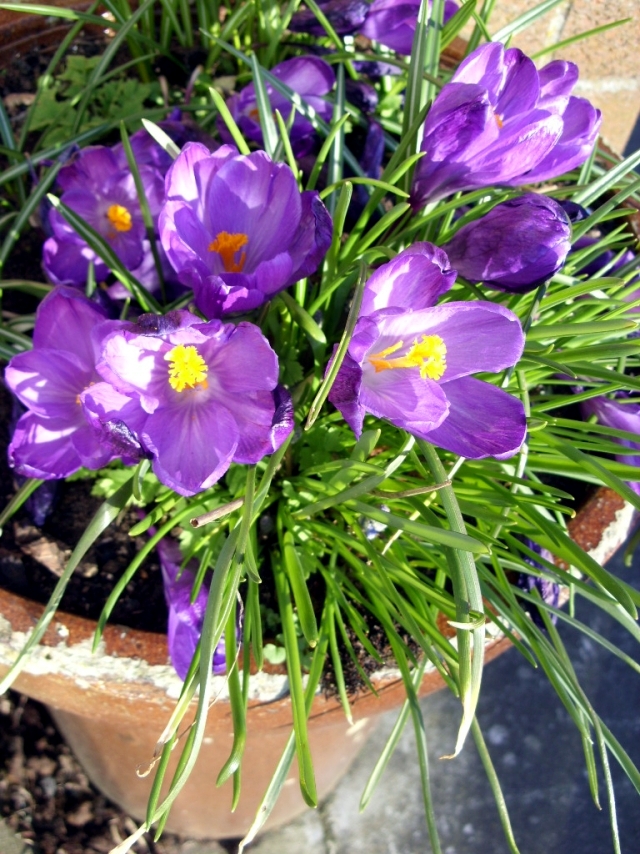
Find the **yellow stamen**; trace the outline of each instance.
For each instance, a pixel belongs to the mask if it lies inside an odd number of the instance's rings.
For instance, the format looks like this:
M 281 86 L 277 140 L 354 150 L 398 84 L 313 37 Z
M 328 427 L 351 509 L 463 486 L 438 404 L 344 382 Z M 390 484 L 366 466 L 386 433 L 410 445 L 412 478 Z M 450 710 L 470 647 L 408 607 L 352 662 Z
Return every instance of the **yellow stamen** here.
M 502 120 L 501 116 L 496 113 L 494 113 L 494 117 L 496 121 L 498 128 L 498 129 L 502 129 L 504 125 L 503 118 Z
M 117 232 L 128 232 L 132 227 L 132 218 L 130 212 L 123 206 L 117 204 L 113 204 L 108 209 L 106 215 L 108 220 Z
M 209 245 L 208 249 L 219 254 L 226 272 L 242 272 L 246 258 L 246 252 L 242 252 L 240 259 L 236 261 L 235 254 L 244 246 L 248 243 L 248 236 L 243 233 L 229 233 L 222 230 Z
M 193 345 L 186 345 L 179 344 L 165 354 L 164 359 L 169 362 L 169 383 L 174 390 L 181 392 L 188 388 L 192 389 L 199 385 L 202 389 L 207 387 L 207 374 L 208 368 L 205 361 Z
M 421 379 L 439 380 L 443 375 L 446 369 L 446 356 L 447 348 L 442 338 L 437 335 L 422 336 L 421 342 L 416 339 L 405 355 L 388 360 L 386 357 L 402 348 L 404 344 L 400 341 L 378 353 L 369 356 L 369 361 L 374 367 L 376 372 L 389 369 L 419 367 Z

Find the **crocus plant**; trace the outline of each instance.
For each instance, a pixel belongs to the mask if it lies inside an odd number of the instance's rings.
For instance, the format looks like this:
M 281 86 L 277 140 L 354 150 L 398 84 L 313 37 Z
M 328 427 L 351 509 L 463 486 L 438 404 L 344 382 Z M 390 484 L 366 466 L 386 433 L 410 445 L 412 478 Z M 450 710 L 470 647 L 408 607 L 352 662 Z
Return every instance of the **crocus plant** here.
M 18 490 L 0 525 L 59 480 L 90 479 L 105 502 L 100 521 L 132 506 L 137 535 L 147 531 L 157 549 L 167 606 L 168 657 L 185 683 L 183 698 L 198 696 L 197 726 L 186 740 L 183 768 L 200 742 L 213 678 L 228 679 L 234 726 L 234 798 L 238 793 L 250 670 L 278 650 L 287 663 L 303 796 L 315 803 L 299 657 L 308 665 L 307 697 L 324 685 L 346 708 L 377 666 L 396 665 L 412 698 L 422 670 L 436 667 L 461 701 L 458 753 L 470 732 L 485 752 L 476 718 L 487 627 L 514 640 L 529 662 L 540 663 L 580 726 L 592 770 L 591 725 L 604 756 L 611 752 L 635 782 L 640 774 L 588 703 L 562 648 L 562 625 L 579 623 L 582 596 L 598 602 L 634 633 L 638 597 L 570 540 L 565 519 L 578 509 L 573 497 L 604 483 L 640 510 L 640 307 L 638 245 L 626 221 L 624 204 L 639 205 L 635 154 L 618 166 L 596 149 L 601 113 L 577 92 L 578 68 L 561 56 L 542 66 L 506 41 L 526 19 L 489 41 L 491 4 L 418 0 L 302 3 L 167 4 L 149 2 L 119 5 L 108 52 L 70 105 L 69 143 L 42 149 L 45 81 L 14 139 L 10 120 L 0 120 L 5 167 L 0 264 L 10 265 L 2 289 L 0 351 L 14 412 L 7 454 Z M 143 127 L 124 105 L 98 123 L 88 109 L 124 74 L 140 73 L 150 94 Z M 202 38 L 201 64 L 183 81 L 184 66 L 156 86 L 155 47 L 167 63 L 174 37 L 188 51 Z M 161 820 L 185 779 L 178 773 L 166 801 L 155 800 L 143 829 Z M 461 62 L 439 51 L 478 20 Z M 252 833 L 262 824 L 287 773 L 276 777 Z M 363 678 L 359 688 L 345 682 L 343 662 L 352 659 Z M 126 44 L 133 56 L 120 71 L 108 66 Z M 35 256 L 42 272 L 22 273 L 17 260 Z M 102 523 L 90 526 L 73 560 L 89 547 Z M 421 745 L 424 733 L 418 705 L 410 703 Z M 431 848 L 443 851 L 429 815 Z M 37 512 L 40 524 L 51 506 L 50 495 Z M 561 610 L 571 588 L 573 611 Z M 160 762 L 156 794 L 168 765 Z

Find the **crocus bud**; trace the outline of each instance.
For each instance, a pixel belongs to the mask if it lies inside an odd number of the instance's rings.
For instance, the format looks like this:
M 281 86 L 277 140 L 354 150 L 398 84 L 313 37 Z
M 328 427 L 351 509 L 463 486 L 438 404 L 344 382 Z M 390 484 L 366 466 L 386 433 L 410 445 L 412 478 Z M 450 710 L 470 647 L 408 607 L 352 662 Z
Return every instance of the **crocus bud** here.
M 569 219 L 559 204 L 551 198 L 533 193 L 528 193 L 498 204 L 484 216 L 463 226 L 444 247 L 452 266 L 462 276 L 472 282 L 483 282 L 491 287 L 510 292 L 524 293 L 533 289 L 561 268 L 571 247 L 571 227 Z

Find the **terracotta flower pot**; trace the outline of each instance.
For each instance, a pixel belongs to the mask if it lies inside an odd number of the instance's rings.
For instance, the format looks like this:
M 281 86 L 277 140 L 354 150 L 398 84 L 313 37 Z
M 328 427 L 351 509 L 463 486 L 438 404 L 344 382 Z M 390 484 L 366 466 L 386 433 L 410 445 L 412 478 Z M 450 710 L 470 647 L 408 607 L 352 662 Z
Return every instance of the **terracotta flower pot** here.
M 102 792 L 136 817 L 143 818 L 153 774 L 141 779 L 135 771 L 149 766 L 158 737 L 168 720 L 181 684 L 168 663 L 165 636 L 108 625 L 98 653 L 90 654 L 95 623 L 59 612 L 39 647 L 16 682 L 15 688 L 46 704 L 90 778 Z M 284 674 L 273 667 L 270 673 L 252 675 L 241 799 L 236 813 L 230 813 L 231 783 L 217 788 L 214 780 L 230 753 L 233 735 L 229 704 L 221 698 L 210 709 L 204 744 L 195 769 L 172 809 L 166 829 L 194 838 L 220 838 L 241 836 L 250 825 L 290 733 L 292 721 Z M 405 689 L 396 674 L 381 672 L 377 677 L 378 697 L 365 692 L 352 699 L 353 725 L 347 723 L 338 700 L 317 695 L 310 714 L 309 735 L 320 799 L 328 794 L 356 756 L 375 716 L 403 702 Z M 599 489 L 569 526 L 573 539 L 599 561 L 606 561 L 626 538 L 634 518 L 634 510 L 609 489 Z M 42 611 L 42 606 L 0 590 L 0 673 L 5 673 Z M 273 827 L 291 820 L 305 808 L 297 783 L 295 766 L 267 826 Z M 426 675 L 419 692 L 424 696 L 445 686 L 437 672 L 431 669 Z M 486 652 L 488 662 L 510 645 L 502 636 L 488 638 Z M 216 690 L 224 688 L 224 677 L 217 677 Z

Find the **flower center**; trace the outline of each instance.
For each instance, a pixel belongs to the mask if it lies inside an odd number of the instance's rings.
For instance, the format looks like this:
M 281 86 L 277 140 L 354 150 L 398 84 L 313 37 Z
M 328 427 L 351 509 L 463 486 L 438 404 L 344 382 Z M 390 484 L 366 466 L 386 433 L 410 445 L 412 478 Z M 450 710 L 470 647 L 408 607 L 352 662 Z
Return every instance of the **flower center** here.
M 132 226 L 132 218 L 130 212 L 123 206 L 117 204 L 113 204 L 108 209 L 106 215 L 110 223 L 115 229 L 118 232 L 128 232 Z
M 405 355 L 390 359 L 386 358 L 399 350 L 404 346 L 404 342 L 400 341 L 378 353 L 369 356 L 369 361 L 374 367 L 376 372 L 389 369 L 419 367 L 421 379 L 439 380 L 444 374 L 446 367 L 446 356 L 447 348 L 442 338 L 437 335 L 423 335 L 421 342 L 416 339 Z
M 164 359 L 169 362 L 169 383 L 174 390 L 181 392 L 188 388 L 192 389 L 198 386 L 207 389 L 207 374 L 208 368 L 206 362 L 193 345 L 186 345 L 179 344 L 166 353 Z
M 226 272 L 242 272 L 246 258 L 246 252 L 243 251 L 239 259 L 236 260 L 235 255 L 240 249 L 248 243 L 248 236 L 243 233 L 229 233 L 222 230 L 209 245 L 208 249 L 219 254 Z

